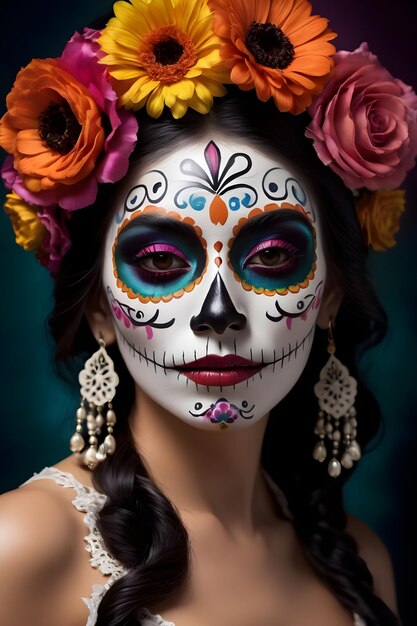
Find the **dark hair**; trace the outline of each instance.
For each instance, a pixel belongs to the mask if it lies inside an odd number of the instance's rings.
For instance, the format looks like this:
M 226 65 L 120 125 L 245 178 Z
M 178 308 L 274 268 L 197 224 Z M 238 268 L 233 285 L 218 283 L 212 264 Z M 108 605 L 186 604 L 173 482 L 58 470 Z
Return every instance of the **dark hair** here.
M 353 198 L 340 179 L 321 163 L 304 134 L 308 117 L 279 113 L 272 102 L 262 103 L 251 93 L 244 93 L 230 87 L 228 95 L 216 102 L 210 114 L 203 116 L 190 111 L 181 120 L 173 120 L 168 113 L 156 121 L 141 113 L 139 142 L 133 160 L 139 160 L 161 149 L 169 149 L 181 139 L 199 135 L 210 127 L 248 140 L 290 159 L 300 171 L 307 172 L 314 193 L 319 203 L 332 270 L 345 295 L 335 329 L 337 355 L 358 381 L 357 410 L 360 421 L 357 439 L 363 448 L 375 435 L 381 422 L 377 403 L 360 379 L 356 361 L 360 352 L 381 340 L 386 330 L 386 318 L 367 276 L 366 265 L 367 253 L 353 206 Z M 297 384 L 271 413 L 264 441 L 262 457 L 264 467 L 284 492 L 294 519 L 294 527 L 312 566 L 344 606 L 363 617 L 367 625 L 398 625 L 398 619 L 373 591 L 372 579 L 366 564 L 359 558 L 354 539 L 345 532 L 346 518 L 342 501 L 342 485 L 354 469 L 345 472 L 337 479 L 329 478 L 325 468 L 312 459 L 317 411 L 313 388 L 326 359 L 326 332 L 317 331 L 308 363 Z M 187 580 L 189 551 L 187 533 L 175 508 L 152 481 L 133 443 L 127 419 L 133 400 L 133 383 L 115 346 L 109 348 L 121 381 L 114 403 L 118 416 L 116 453 L 94 470 L 94 485 L 109 498 L 99 517 L 99 528 L 109 551 L 128 568 L 128 573 L 112 585 L 99 606 L 97 626 L 118 626 L 138 623 L 137 610 L 161 606 L 178 593 Z M 100 294 L 102 246 L 118 188 L 104 186 L 95 205 L 75 213 L 70 223 L 72 246 L 65 259 L 55 287 L 56 307 L 49 324 L 56 342 L 56 357 L 59 362 L 94 351 L 96 345 L 84 316 L 87 301 Z

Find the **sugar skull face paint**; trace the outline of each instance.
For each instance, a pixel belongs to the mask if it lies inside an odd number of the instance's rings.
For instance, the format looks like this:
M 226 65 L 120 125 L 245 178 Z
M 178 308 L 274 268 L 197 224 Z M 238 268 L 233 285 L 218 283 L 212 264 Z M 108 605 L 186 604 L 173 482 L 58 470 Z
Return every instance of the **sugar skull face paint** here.
M 244 427 L 263 417 L 285 396 L 298 379 L 307 361 L 326 277 L 326 270 L 319 216 L 305 184 L 287 164 L 239 141 L 213 135 L 175 149 L 175 154 L 157 159 L 127 183 L 107 234 L 103 279 L 113 313 L 119 348 L 137 385 L 158 403 L 177 417 L 201 428 L 213 430 Z

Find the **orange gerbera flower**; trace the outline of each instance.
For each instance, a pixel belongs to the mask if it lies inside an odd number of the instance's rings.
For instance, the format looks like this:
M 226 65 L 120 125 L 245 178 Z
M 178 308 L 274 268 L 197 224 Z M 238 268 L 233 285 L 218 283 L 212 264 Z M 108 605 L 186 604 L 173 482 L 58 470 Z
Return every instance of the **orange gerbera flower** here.
M 71 185 L 84 179 L 90 174 L 104 145 L 105 135 L 101 120 L 101 113 L 96 103 L 89 94 L 86 88 L 52 59 L 36 59 L 18 73 L 13 89 L 6 98 L 8 111 L 0 121 L 0 145 L 13 156 L 13 165 L 21 177 L 26 188 L 33 193 L 54 189 L 58 185 Z
M 231 80 L 243 90 L 255 89 L 259 100 L 266 101 L 272 96 L 279 110 L 296 114 L 303 112 L 312 103 L 312 97 L 321 91 L 328 79 L 333 66 L 332 56 L 335 52 L 335 47 L 328 42 L 337 35 L 328 28 L 328 20 L 318 16 L 311 16 L 311 4 L 306 0 L 261 0 L 250 2 L 246 0 L 209 0 L 210 8 L 215 12 L 214 27 L 216 34 L 221 37 L 224 45 L 221 52 L 225 65 L 231 70 Z

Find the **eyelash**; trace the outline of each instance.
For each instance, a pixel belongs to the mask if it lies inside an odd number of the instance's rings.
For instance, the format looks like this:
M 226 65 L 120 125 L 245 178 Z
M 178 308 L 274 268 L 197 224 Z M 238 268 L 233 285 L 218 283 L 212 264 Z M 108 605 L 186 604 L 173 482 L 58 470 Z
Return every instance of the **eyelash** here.
M 134 255 L 133 263 L 136 267 L 141 278 L 148 282 L 164 283 L 177 278 L 190 269 L 190 265 L 186 256 L 175 246 L 162 243 L 147 245 Z M 142 264 L 148 259 L 152 260 L 156 256 L 161 254 L 170 255 L 174 258 L 178 259 L 187 265 L 178 266 L 165 271 L 157 268 L 148 268 Z
M 135 255 L 135 259 L 141 258 L 155 254 L 166 253 L 170 253 L 180 258 L 185 261 L 187 261 L 186 256 L 175 246 L 168 244 L 161 243 L 157 243 L 146 246 L 140 250 Z
M 254 272 L 258 272 L 269 275 L 274 275 L 281 274 L 293 268 L 297 257 L 300 253 L 299 248 L 292 243 L 278 239 L 270 239 L 259 243 L 253 248 L 251 250 L 244 260 L 242 266 Z M 258 254 L 259 254 L 267 250 L 271 250 L 285 253 L 287 257 L 286 261 L 283 266 L 278 267 L 274 267 L 263 264 L 256 264 L 252 265 L 249 261 Z

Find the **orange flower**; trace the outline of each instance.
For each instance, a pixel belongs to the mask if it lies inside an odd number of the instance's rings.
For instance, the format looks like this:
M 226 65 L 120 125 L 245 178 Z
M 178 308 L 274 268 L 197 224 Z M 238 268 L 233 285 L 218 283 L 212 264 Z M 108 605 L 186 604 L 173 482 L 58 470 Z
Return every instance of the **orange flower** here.
M 61 185 L 72 185 L 84 179 L 92 172 L 105 141 L 105 134 L 102 127 L 100 110 L 84 86 L 75 79 L 53 59 L 36 59 L 18 73 L 13 89 L 6 98 L 8 111 L 0 121 L 0 144 L 5 150 L 13 155 L 13 165 L 22 179 L 25 187 L 32 193 L 52 190 Z
M 369 193 L 364 193 L 358 200 L 356 204 L 356 209 L 359 221 L 362 227 L 366 244 L 371 246 L 375 251 L 384 251 L 396 244 L 394 236 L 399 230 L 399 224 L 401 215 L 405 209 L 405 191 L 400 189 L 398 190 L 381 190 Z
M 330 75 L 333 65 L 332 56 L 335 52 L 335 47 L 328 42 L 337 35 L 328 28 L 328 20 L 317 16 L 311 16 L 311 4 L 306 0 L 260 0 L 256 3 L 245 0 L 209 0 L 210 8 L 215 12 L 214 21 L 215 33 L 223 39 L 222 57 L 225 64 L 231 71 L 231 80 L 245 91 L 255 88 L 259 100 L 266 101 L 272 96 L 279 110 L 296 114 L 303 112 L 311 103 L 313 96 L 321 92 Z

